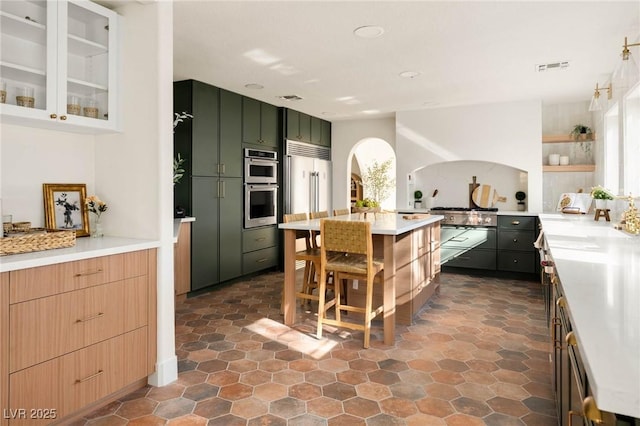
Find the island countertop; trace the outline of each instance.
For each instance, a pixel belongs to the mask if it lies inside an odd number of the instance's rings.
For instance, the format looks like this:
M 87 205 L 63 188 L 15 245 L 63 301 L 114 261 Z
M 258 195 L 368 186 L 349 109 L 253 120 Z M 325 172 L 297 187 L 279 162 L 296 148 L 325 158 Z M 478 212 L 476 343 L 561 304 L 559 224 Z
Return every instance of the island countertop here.
M 372 213 L 367 213 L 367 220 L 371 221 L 371 230 L 373 235 L 400 235 L 427 225 L 438 222 L 444 219 L 443 215 L 416 214 L 416 219 L 404 219 L 413 215 L 407 214 L 385 213 L 378 213 L 375 215 Z M 312 220 L 289 222 L 291 223 L 281 223 L 277 226 L 281 229 L 308 230 L 320 231 L 320 219 L 310 219 Z M 332 216 L 327 219 L 358 221 L 364 220 L 364 214 L 357 213 L 353 213 L 349 215 L 337 216 Z
M 540 214 L 544 235 L 566 298 L 571 322 L 575 331 L 581 355 L 597 405 L 601 410 L 640 418 L 640 238 L 615 229 L 610 222 L 593 221 L 593 215 Z

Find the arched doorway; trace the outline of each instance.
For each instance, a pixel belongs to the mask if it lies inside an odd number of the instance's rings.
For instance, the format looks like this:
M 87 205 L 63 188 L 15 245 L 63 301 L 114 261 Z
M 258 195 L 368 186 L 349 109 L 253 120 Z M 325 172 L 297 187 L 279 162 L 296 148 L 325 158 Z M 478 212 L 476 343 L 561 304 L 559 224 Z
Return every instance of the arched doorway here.
M 396 174 L 396 157 L 395 152 L 390 144 L 384 140 L 379 138 L 363 138 L 354 145 L 349 154 L 347 164 L 347 174 L 348 178 L 346 183 L 348 187 L 347 193 L 349 194 L 348 205 L 355 203 L 354 196 L 362 198 L 371 197 L 370 192 L 365 184 L 360 188 L 357 187 L 358 181 L 362 182 L 363 175 L 375 164 L 381 164 L 390 160 L 390 165 L 388 174 L 393 180 L 393 186 L 388 196 L 384 200 L 380 200 L 382 209 L 393 210 L 396 208 L 396 186 L 395 182 Z

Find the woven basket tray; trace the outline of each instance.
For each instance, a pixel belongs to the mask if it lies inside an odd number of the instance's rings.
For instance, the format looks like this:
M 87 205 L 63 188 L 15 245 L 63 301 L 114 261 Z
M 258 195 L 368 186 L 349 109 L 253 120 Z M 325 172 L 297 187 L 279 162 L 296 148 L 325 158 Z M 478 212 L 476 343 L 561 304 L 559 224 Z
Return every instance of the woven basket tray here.
M 74 246 L 76 242 L 76 236 L 75 231 L 60 230 L 56 230 L 40 228 L 32 228 L 24 232 L 9 232 L 6 237 L 0 239 L 0 256 L 61 248 Z

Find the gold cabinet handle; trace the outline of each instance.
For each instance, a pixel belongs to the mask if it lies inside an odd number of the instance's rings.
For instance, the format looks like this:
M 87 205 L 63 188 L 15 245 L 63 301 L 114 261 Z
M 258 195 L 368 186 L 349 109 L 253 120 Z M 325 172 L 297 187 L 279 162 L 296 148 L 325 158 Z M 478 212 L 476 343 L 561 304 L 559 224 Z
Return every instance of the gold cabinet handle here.
M 520 221 L 516 220 L 515 220 L 510 223 L 513 225 L 519 225 L 520 223 Z
M 575 346 L 573 347 L 577 346 L 577 340 L 575 335 L 573 331 L 570 331 L 565 337 L 565 341 L 566 341 L 568 345 Z
M 552 343 L 555 349 L 560 349 L 562 348 L 560 343 L 561 343 L 559 339 L 557 339 L 557 328 L 561 323 L 560 324 L 560 319 L 556 317 L 553 317 L 551 321 L 551 325 Z
M 104 373 L 104 371 L 102 370 L 97 370 L 99 371 L 89 376 L 82 379 L 76 379 L 75 384 L 79 384 L 93 379 L 96 378 Z
M 60 115 L 60 120 L 64 121 L 68 118 L 67 117 L 66 115 L 62 115 L 61 117 Z
M 94 271 L 87 272 L 83 272 L 75 274 L 74 277 L 79 277 L 93 275 L 99 274 L 103 272 L 103 268 L 99 268 Z
M 103 317 L 105 315 L 103 312 L 99 312 L 99 313 L 92 315 L 83 319 L 78 319 L 77 318 L 76 323 L 81 323 L 86 322 Z
M 256 238 L 255 241 L 257 242 L 261 242 L 266 240 L 266 237 L 259 237 L 261 238 Z
M 220 174 L 225 174 L 226 172 L 226 167 L 225 163 L 222 163 L 221 166 L 221 170 Z
M 587 396 L 583 401 L 582 405 L 584 416 L 589 420 L 597 424 L 601 424 L 604 422 L 603 417 L 603 413 L 598 408 L 596 404 L 595 399 L 591 396 Z
M 565 308 L 566 306 L 566 301 L 564 297 L 562 296 L 556 300 L 556 304 L 558 307 Z
M 267 261 L 267 258 L 263 258 L 256 260 L 256 263 L 263 263 Z
M 57 118 L 57 114 L 53 113 L 51 115 L 50 113 L 50 117 L 51 119 L 55 119 Z
M 551 279 L 551 283 L 554 285 L 557 285 L 559 280 L 558 279 L 556 275 L 553 275 Z

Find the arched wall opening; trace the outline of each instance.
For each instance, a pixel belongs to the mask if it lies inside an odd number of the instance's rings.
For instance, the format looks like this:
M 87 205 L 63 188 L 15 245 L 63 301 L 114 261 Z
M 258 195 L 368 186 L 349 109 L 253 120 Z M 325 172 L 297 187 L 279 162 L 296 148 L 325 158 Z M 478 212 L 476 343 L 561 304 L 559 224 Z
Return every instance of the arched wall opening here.
M 381 208 L 392 210 L 396 208 L 396 155 L 394 149 L 388 142 L 380 138 L 368 137 L 360 140 L 352 147 L 347 158 L 347 180 L 345 184 L 347 188 L 347 198 L 344 203 L 348 206 L 352 206 L 356 203 L 356 193 L 361 199 L 368 196 L 369 192 L 364 185 L 359 192 L 354 186 L 353 177 L 362 177 L 369 167 L 376 163 L 381 164 L 389 160 L 391 161 L 391 166 L 388 174 L 394 183 L 388 197 L 381 201 Z M 355 185 L 359 185 L 356 181 Z

